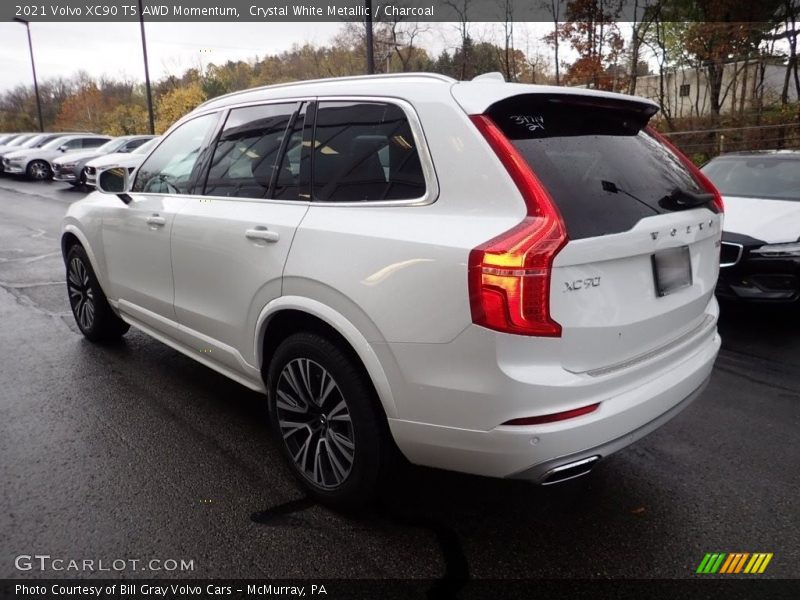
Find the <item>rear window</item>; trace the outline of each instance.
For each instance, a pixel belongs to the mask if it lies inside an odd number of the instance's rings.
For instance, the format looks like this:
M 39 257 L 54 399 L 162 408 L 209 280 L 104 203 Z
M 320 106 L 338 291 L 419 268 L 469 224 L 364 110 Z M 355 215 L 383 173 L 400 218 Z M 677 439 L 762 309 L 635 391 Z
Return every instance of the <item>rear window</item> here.
M 696 193 L 704 192 L 679 159 L 653 137 L 644 131 L 653 109 L 629 102 L 577 96 L 519 95 L 494 104 L 487 112 L 522 155 L 554 199 L 564 219 L 570 239 L 580 239 L 629 231 L 640 219 L 671 211 L 674 204 L 663 200 L 677 188 Z
M 314 200 L 330 202 L 358 202 L 415 199 L 424 196 L 426 190 L 425 181 L 415 140 L 408 121 L 402 109 L 396 105 L 376 102 L 331 102 L 320 102 L 317 112 L 312 166 Z
M 800 201 L 800 158 L 769 156 L 743 156 L 741 157 L 724 157 L 713 160 L 702 169 L 723 195 L 796 201 Z

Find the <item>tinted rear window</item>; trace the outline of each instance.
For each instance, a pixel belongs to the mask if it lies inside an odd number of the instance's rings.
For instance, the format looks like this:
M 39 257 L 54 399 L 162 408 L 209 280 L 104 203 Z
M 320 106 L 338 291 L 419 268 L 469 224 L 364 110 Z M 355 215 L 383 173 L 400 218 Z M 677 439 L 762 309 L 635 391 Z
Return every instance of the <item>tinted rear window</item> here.
M 769 156 L 743 156 L 741 157 L 725 157 L 716 159 L 703 167 L 703 171 L 716 186 L 723 195 L 785 200 L 800 201 L 800 158 Z
M 523 95 L 507 99 L 492 106 L 488 114 L 517 148 L 549 191 L 563 216 L 571 240 L 612 234 L 630 230 L 640 219 L 671 211 L 670 203 L 663 200 L 677 188 L 699 193 L 704 192 L 681 162 L 657 140 L 643 130 L 652 111 L 637 104 L 576 96 Z

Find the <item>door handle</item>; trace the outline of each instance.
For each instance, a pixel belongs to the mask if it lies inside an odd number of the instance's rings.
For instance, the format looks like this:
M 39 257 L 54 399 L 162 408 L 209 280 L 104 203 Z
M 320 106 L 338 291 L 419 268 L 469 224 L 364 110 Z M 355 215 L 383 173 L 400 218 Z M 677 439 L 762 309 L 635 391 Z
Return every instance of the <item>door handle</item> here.
M 246 239 L 265 241 L 271 243 L 279 241 L 280 237 L 278 232 L 268 230 L 267 227 L 259 226 L 254 228 L 246 230 L 245 235 Z
M 165 225 L 166 221 L 165 217 L 161 217 L 156 214 L 151 216 L 147 217 L 146 221 L 148 225 L 155 227 L 160 227 Z

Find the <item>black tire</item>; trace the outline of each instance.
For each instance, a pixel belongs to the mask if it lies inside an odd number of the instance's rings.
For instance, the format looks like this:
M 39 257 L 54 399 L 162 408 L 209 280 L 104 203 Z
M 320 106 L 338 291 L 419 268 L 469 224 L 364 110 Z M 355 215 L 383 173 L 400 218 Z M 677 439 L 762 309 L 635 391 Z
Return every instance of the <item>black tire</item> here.
M 85 188 L 86 186 L 86 173 L 85 168 L 82 168 L 79 177 L 78 184 L 81 188 Z
M 34 160 L 27 165 L 26 172 L 27 178 L 36 181 L 44 181 L 52 178 L 52 171 L 48 162 L 41 160 Z
M 371 383 L 352 357 L 325 337 L 315 333 L 303 332 L 292 335 L 282 342 L 274 353 L 267 375 L 268 403 L 271 428 L 295 476 L 314 498 L 337 509 L 351 510 L 370 503 L 379 489 L 390 461 L 392 447 L 385 418 Z M 311 391 L 311 402 L 293 387 L 292 378 L 302 393 Z
M 85 337 L 91 341 L 98 342 L 117 340 L 131 327 L 115 314 L 109 304 L 100 286 L 91 266 L 88 256 L 82 246 L 74 244 L 67 253 L 66 266 L 66 273 L 68 296 L 69 302 L 77 325 Z

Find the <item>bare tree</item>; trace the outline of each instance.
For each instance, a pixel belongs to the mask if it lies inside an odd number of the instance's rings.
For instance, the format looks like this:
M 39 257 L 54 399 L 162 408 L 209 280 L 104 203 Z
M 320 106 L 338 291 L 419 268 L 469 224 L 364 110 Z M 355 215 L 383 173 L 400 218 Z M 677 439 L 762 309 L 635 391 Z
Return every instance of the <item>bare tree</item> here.
M 552 44 L 554 51 L 555 77 L 555 84 L 560 85 L 559 43 L 559 24 L 561 13 L 561 4 L 562 0 L 542 0 L 542 6 L 548 10 L 553 22 L 553 31 L 545 38 Z
M 469 58 L 471 42 L 469 31 L 469 23 L 468 12 L 470 0 L 445 0 L 444 4 L 452 9 L 456 14 L 458 18 L 458 26 L 461 43 L 461 64 L 459 65 L 460 79 L 465 79 Z

